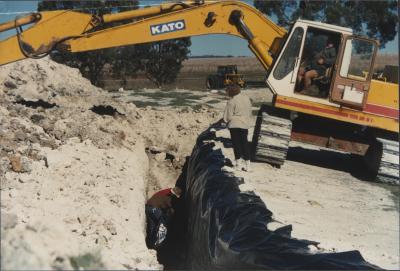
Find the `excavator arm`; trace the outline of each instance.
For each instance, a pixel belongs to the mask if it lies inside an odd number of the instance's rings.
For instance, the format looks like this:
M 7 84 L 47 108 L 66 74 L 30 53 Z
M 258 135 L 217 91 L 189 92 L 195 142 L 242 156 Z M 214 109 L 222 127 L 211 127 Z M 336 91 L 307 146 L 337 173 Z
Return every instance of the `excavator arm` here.
M 226 34 L 236 36 L 247 40 L 252 51 L 266 69 L 270 67 L 286 34 L 286 30 L 278 26 L 253 7 L 241 2 L 233 1 L 209 2 L 190 1 L 186 2 L 171 3 L 135 10 L 100 16 L 87 14 L 69 10 L 43 12 L 34 14 L 9 22 L 0 25 L 0 32 L 13 28 L 17 29 L 18 34 L 0 42 L 0 65 L 24 59 L 30 57 L 40 57 L 55 49 L 62 51 L 80 52 L 113 47 L 131 45 L 186 37 L 213 34 Z M 29 28 L 22 32 L 22 25 L 34 24 Z M 118 26 L 108 27 L 111 22 L 121 22 Z

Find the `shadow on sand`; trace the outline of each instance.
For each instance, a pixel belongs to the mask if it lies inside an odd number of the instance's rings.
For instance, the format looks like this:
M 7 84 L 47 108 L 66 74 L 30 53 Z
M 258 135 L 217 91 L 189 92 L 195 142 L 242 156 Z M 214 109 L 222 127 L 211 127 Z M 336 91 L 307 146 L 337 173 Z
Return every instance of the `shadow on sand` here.
M 289 149 L 287 156 L 287 160 L 303 163 L 324 168 L 347 172 L 351 174 L 354 177 L 363 181 L 367 181 L 372 182 L 375 178 L 374 174 L 365 169 L 366 167 L 361 156 L 345 153 L 326 150 L 316 150 L 308 149 L 300 147 L 293 147 Z

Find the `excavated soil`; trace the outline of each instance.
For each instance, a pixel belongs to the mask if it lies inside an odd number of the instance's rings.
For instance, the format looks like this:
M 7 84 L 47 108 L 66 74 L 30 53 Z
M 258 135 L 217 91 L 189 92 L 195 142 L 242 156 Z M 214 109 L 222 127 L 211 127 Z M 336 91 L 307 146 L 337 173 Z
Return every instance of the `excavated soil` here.
M 145 222 L 144 205 L 147 197 L 157 190 L 174 184 L 185 157 L 189 155 L 198 134 L 217 118 L 218 114 L 208 107 L 200 106 L 194 110 L 187 106 L 166 110 L 154 110 L 150 107 L 138 108 L 132 103 L 116 100 L 111 94 L 93 86 L 78 71 L 45 58 L 40 60 L 26 60 L 0 67 L 0 170 L 1 192 L 1 264 L 4 269 L 69 269 L 73 268 L 100 269 L 159 269 L 163 267 L 157 261 L 155 251 L 146 249 L 145 240 Z

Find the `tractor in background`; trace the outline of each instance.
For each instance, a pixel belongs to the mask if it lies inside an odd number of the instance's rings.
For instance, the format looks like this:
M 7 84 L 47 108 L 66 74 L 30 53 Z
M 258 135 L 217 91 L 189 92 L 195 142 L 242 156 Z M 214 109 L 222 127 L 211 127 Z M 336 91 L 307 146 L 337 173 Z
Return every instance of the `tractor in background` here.
M 238 72 L 237 65 L 223 65 L 217 67 L 217 73 L 215 74 L 208 75 L 206 82 L 206 85 L 208 89 L 220 89 L 225 87 L 228 85 L 232 84 L 236 84 L 243 88 L 246 84 L 245 83 L 244 77 L 242 74 L 238 74 Z

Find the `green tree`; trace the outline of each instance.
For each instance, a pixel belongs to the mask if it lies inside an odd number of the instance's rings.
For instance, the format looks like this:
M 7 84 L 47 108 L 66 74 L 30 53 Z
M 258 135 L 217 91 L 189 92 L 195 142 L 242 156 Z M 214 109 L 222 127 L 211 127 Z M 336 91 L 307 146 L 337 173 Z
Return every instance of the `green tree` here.
M 138 53 L 137 46 L 133 45 L 134 46 L 125 46 L 116 48 L 113 62 L 112 67 L 112 71 L 114 76 L 122 80 L 122 86 L 126 89 L 127 79 L 132 76 L 136 74 L 141 68 L 141 57 Z
M 159 87 L 163 84 L 173 83 L 176 79 L 178 74 L 182 67 L 182 62 L 187 59 L 190 52 L 191 41 L 190 38 L 183 38 L 181 39 L 169 40 L 165 41 L 157 42 L 150 44 L 147 56 L 147 60 L 146 63 L 143 63 L 143 69 L 147 77 Z
M 83 75 L 90 80 L 92 84 L 99 85 L 103 69 L 106 64 L 112 65 L 116 55 L 116 48 L 109 48 L 93 51 L 76 53 L 62 52 L 55 52 L 51 55 L 53 60 L 79 69 Z M 38 11 L 71 9 L 87 13 L 99 15 L 112 12 L 119 12 L 138 8 L 138 0 L 120 0 L 116 1 L 112 0 L 100 1 L 101 0 L 83 1 L 44 0 L 38 4 Z M 114 26 L 120 24 L 121 22 L 115 23 L 107 26 Z M 98 30 L 105 27 L 101 26 L 95 29 Z
M 398 30 L 397 28 L 398 22 L 397 5 L 398 1 L 394 0 L 367 1 L 357 0 L 313 1 L 298 1 L 294 0 L 274 1 L 254 0 L 254 6 L 262 12 L 269 16 L 276 16 L 278 24 L 286 27 L 292 22 L 300 18 L 311 20 L 319 21 L 340 26 L 349 27 L 353 29 L 357 34 L 366 35 L 379 41 L 382 49 L 384 48 L 387 42 L 394 39 Z M 306 6 L 302 10 L 300 6 Z
M 139 69 L 145 73 L 146 77 L 158 87 L 175 81 L 182 67 L 182 62 L 187 59 L 190 52 L 189 48 L 191 44 L 190 38 L 183 38 L 179 39 L 176 39 L 150 43 L 137 45 L 133 48 L 129 47 L 125 47 L 121 49 L 122 51 L 120 56 L 127 56 L 139 60 L 132 65 L 126 58 L 117 58 L 118 63 L 114 67 L 121 73 L 128 74 L 137 71 Z

